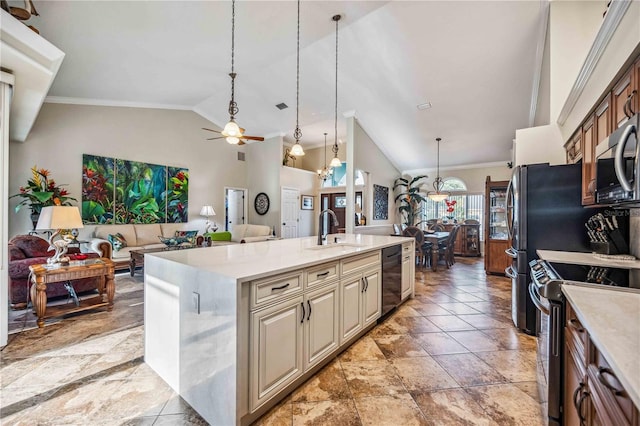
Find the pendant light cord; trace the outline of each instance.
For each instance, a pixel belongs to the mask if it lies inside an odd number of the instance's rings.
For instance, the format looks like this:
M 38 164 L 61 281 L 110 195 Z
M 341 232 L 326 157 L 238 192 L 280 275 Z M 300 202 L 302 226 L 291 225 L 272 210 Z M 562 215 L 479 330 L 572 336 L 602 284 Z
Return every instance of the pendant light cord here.
M 293 136 L 298 144 L 300 139 L 301 139 L 302 133 L 299 127 L 299 63 L 300 55 L 299 51 L 300 37 L 300 0 L 297 0 L 297 46 L 296 69 L 296 128 Z
M 235 115 L 237 114 L 239 110 L 235 101 L 235 79 L 236 75 L 234 71 L 234 60 L 235 44 L 234 40 L 235 28 L 235 0 L 232 0 L 232 29 L 231 52 L 231 71 L 230 76 L 232 81 L 231 86 L 231 98 L 228 111 L 230 115 L 230 119 L 233 120 Z
M 336 148 L 338 143 L 337 132 L 337 120 L 338 98 L 338 23 L 341 17 L 340 15 L 335 15 L 333 18 L 336 24 L 336 42 L 335 55 L 336 59 L 335 68 L 335 103 L 334 112 L 335 116 L 334 123 L 334 145 Z

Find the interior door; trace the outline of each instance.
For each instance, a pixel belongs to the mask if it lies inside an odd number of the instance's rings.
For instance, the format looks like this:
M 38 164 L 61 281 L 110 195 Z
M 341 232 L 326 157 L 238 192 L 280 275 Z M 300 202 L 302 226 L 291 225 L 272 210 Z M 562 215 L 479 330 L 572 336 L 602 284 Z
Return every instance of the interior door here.
M 283 238 L 298 238 L 299 213 L 299 204 L 300 194 L 298 189 L 282 188 L 281 193 L 281 216 L 282 222 L 280 236 Z
M 245 209 L 246 189 L 236 188 L 225 188 L 225 230 L 233 233 L 233 226 L 237 224 L 245 224 Z
M 321 194 L 321 210 L 330 209 L 335 213 L 339 223 L 339 226 L 334 226 L 332 220 L 329 220 L 327 215 L 323 215 L 324 229 L 328 229 L 328 233 L 333 234 L 338 233 L 340 229 L 346 228 L 346 193 L 342 192 L 340 193 L 335 193 Z M 362 192 L 356 192 L 356 201 L 362 202 Z M 358 222 L 359 218 L 354 217 L 354 221 Z

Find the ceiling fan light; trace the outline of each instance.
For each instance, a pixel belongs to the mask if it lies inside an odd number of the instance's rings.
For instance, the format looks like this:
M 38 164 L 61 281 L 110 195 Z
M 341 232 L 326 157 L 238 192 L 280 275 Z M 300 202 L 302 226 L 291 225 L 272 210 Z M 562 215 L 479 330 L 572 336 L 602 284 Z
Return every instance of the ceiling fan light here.
M 426 196 L 428 196 L 428 198 L 436 202 L 441 202 L 448 198 L 449 194 L 445 193 L 430 193 Z
M 305 153 L 301 145 L 297 142 L 292 146 L 290 153 L 295 156 L 301 156 L 305 155 Z
M 341 161 L 338 157 L 334 157 L 331 161 L 330 163 L 330 167 L 335 168 L 341 167 L 342 166 L 342 162 Z
M 230 120 L 225 126 L 223 130 L 223 134 L 225 134 L 225 136 L 232 137 L 236 137 L 241 136 L 241 132 L 239 126 L 234 122 L 236 121 Z
M 229 144 L 233 144 L 235 145 L 239 144 L 240 140 L 240 139 L 234 136 L 228 136 L 227 138 L 226 136 L 226 140 Z

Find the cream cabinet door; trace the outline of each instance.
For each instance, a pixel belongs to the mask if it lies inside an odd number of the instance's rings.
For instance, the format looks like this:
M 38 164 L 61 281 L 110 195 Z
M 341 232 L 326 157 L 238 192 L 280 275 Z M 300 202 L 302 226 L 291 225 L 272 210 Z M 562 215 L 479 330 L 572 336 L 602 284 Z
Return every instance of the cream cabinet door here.
M 363 278 L 364 290 L 362 293 L 363 299 L 363 327 L 367 327 L 371 323 L 376 321 L 380 317 L 381 309 L 381 279 L 379 270 L 376 271 L 365 273 Z
M 340 338 L 341 344 L 355 335 L 363 329 L 362 322 L 362 302 L 361 289 L 363 289 L 362 280 L 362 275 L 359 274 L 354 276 L 343 279 L 340 283 Z
M 411 272 L 412 262 L 412 256 L 409 254 L 403 254 L 401 269 L 402 267 L 401 290 L 401 295 L 402 301 L 408 297 L 412 294 L 413 290 L 413 277 Z
M 284 387 L 303 373 L 303 325 L 306 317 L 303 313 L 303 298 L 301 296 L 267 308 L 251 313 L 251 378 L 250 389 L 251 411 L 260 406 Z
M 336 349 L 339 345 L 339 304 L 338 281 L 305 295 L 305 302 L 306 313 L 305 324 L 305 371 L 314 365 Z

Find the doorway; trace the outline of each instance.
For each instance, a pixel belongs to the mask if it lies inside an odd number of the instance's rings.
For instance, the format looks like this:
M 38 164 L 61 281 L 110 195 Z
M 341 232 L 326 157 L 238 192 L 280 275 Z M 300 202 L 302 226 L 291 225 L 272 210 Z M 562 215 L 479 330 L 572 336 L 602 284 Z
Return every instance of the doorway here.
M 283 238 L 297 238 L 299 231 L 298 227 L 299 223 L 299 204 L 300 194 L 298 189 L 288 188 L 281 188 L 281 208 L 282 222 L 280 236 Z
M 330 209 L 335 213 L 339 223 L 337 227 L 333 225 L 333 221 L 328 219 L 328 215 L 324 215 L 322 219 L 323 221 L 323 228 L 330 230 L 327 232 L 332 234 L 345 232 L 346 224 L 346 193 L 341 192 L 339 193 L 325 193 L 320 195 L 321 201 L 321 210 Z M 362 192 L 358 191 L 356 194 L 356 204 L 362 205 Z M 356 224 L 359 224 L 359 217 L 357 216 L 353 219 Z
M 247 208 L 247 189 L 241 188 L 231 188 L 225 187 L 225 230 L 233 233 L 233 226 L 246 223 L 245 221 Z

